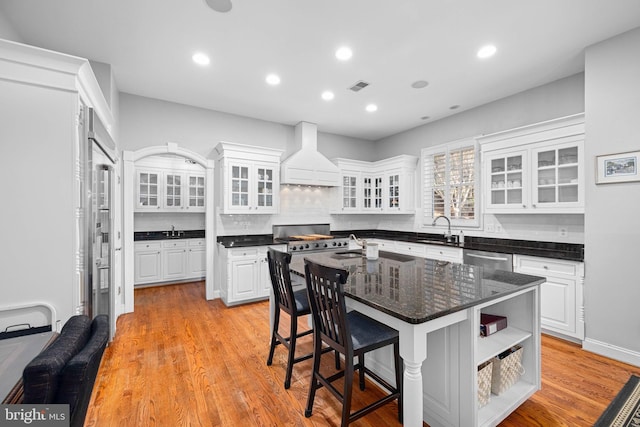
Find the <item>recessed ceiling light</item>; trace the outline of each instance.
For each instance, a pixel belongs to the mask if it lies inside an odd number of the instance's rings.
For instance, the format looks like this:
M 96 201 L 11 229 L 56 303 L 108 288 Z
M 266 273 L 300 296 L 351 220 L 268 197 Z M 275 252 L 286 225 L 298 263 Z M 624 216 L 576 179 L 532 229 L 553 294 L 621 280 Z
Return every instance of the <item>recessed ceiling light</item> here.
M 333 99 L 334 99 L 334 93 L 330 91 L 324 91 L 321 96 L 323 100 L 329 101 Z
M 423 116 L 419 119 L 423 120 L 427 120 L 430 119 L 430 116 Z
M 353 52 L 352 51 L 349 47 L 343 46 L 338 49 L 335 54 L 336 58 L 343 61 L 349 60 L 352 56 Z
M 368 104 L 366 107 L 366 111 L 369 112 L 373 112 L 377 111 L 378 108 L 376 104 Z
M 411 87 L 417 89 L 423 88 L 427 86 L 428 86 L 428 82 L 423 80 L 419 80 L 412 83 Z
M 454 110 L 459 108 L 461 106 L 459 105 L 453 105 L 449 107 L 449 109 Z
M 268 74 L 266 78 L 266 82 L 270 85 L 276 85 L 280 84 L 281 81 L 279 76 L 275 74 Z
M 201 52 L 197 52 L 192 56 L 192 60 L 197 64 L 203 66 L 209 65 L 210 61 L 210 58 L 205 54 Z
M 230 0 L 205 0 L 205 2 L 212 10 L 223 13 L 230 11 L 232 7 L 232 4 Z
M 492 56 L 497 52 L 497 50 L 496 46 L 492 45 L 485 45 L 479 49 L 477 53 L 477 57 L 482 59 L 491 57 Z

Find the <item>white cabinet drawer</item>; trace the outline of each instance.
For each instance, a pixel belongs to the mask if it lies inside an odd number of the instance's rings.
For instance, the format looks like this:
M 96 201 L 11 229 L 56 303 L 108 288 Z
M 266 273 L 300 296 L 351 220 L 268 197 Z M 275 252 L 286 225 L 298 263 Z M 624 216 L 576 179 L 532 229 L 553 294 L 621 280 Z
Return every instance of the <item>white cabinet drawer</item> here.
M 160 250 L 162 246 L 161 242 L 159 241 L 146 241 L 142 242 L 138 242 L 134 244 L 134 250 L 136 251 L 153 250 Z
M 395 246 L 396 242 L 395 241 L 381 240 L 377 239 L 373 239 L 372 242 L 378 243 L 379 251 L 388 251 L 392 252 L 395 250 Z
M 186 240 L 172 240 L 168 241 L 163 241 L 162 243 L 162 247 L 165 248 L 186 248 L 187 244 Z
M 431 245 L 426 245 L 426 257 L 428 258 L 446 261 L 458 263 L 462 263 L 462 249 L 454 247 Z
M 516 270 L 518 271 L 535 273 L 542 276 L 555 275 L 559 275 L 578 276 L 579 263 L 570 261 L 565 261 L 552 259 L 533 257 L 519 256 L 517 259 L 517 263 Z
M 252 258 L 254 258 L 258 256 L 258 248 L 256 247 L 245 247 L 247 248 L 242 248 L 228 249 L 228 254 L 229 258 L 254 257 Z
M 204 247 L 205 245 L 205 239 L 189 239 L 188 242 L 188 246 L 191 247 Z
M 420 257 L 425 257 L 426 253 L 426 249 L 425 245 L 416 243 L 397 241 L 395 244 L 395 251 L 402 254 Z

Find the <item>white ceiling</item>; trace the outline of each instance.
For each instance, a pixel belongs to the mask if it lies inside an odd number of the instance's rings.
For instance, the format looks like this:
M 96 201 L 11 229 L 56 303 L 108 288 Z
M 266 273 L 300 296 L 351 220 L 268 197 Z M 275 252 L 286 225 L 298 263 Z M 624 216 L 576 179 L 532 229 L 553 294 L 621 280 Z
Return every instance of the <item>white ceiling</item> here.
M 234 0 L 231 12 L 218 14 L 207 7 L 204 0 L 1 0 L 0 11 L 17 32 L 23 42 L 111 64 L 119 91 L 291 125 L 303 120 L 317 123 L 319 131 L 376 140 L 584 70 L 584 48 L 640 25 L 640 0 L 449 0 Z M 475 52 L 486 43 L 494 43 L 499 50 L 492 59 L 478 60 Z M 341 44 L 353 48 L 353 59 L 339 63 L 333 54 Z M 195 65 L 190 58 L 195 51 L 207 52 L 212 64 L 204 68 Z M 266 85 L 265 76 L 272 71 L 278 73 L 283 81 L 277 88 Z M 372 84 L 356 94 L 346 89 L 361 79 Z M 337 95 L 332 102 L 323 101 L 319 94 L 329 88 Z M 410 88 L 416 79 L 430 82 L 423 90 Z M 380 107 L 376 113 L 367 113 L 363 107 L 372 101 Z

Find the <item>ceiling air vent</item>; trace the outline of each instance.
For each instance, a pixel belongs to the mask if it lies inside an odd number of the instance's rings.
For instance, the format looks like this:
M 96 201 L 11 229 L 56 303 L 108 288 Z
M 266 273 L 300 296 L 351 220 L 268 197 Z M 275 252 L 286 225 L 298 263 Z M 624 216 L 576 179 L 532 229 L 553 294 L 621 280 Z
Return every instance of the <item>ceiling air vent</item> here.
M 348 89 L 354 92 L 357 92 L 369 86 L 369 83 L 362 81 L 358 81 L 352 86 Z

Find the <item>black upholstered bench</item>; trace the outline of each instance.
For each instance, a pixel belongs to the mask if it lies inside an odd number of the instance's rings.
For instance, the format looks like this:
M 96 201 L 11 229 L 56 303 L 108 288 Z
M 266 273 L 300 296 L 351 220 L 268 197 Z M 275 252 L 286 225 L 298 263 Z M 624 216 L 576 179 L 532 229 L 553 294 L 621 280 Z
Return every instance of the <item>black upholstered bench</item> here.
M 109 338 L 109 326 L 108 317 L 104 315 L 98 316 L 92 321 L 89 317 L 82 315 L 70 317 L 62 329 L 57 339 L 30 362 L 23 371 L 24 404 L 42 404 L 46 403 L 63 404 L 69 404 L 71 426 L 82 426 L 83 424 L 95 380 L 104 350 Z

